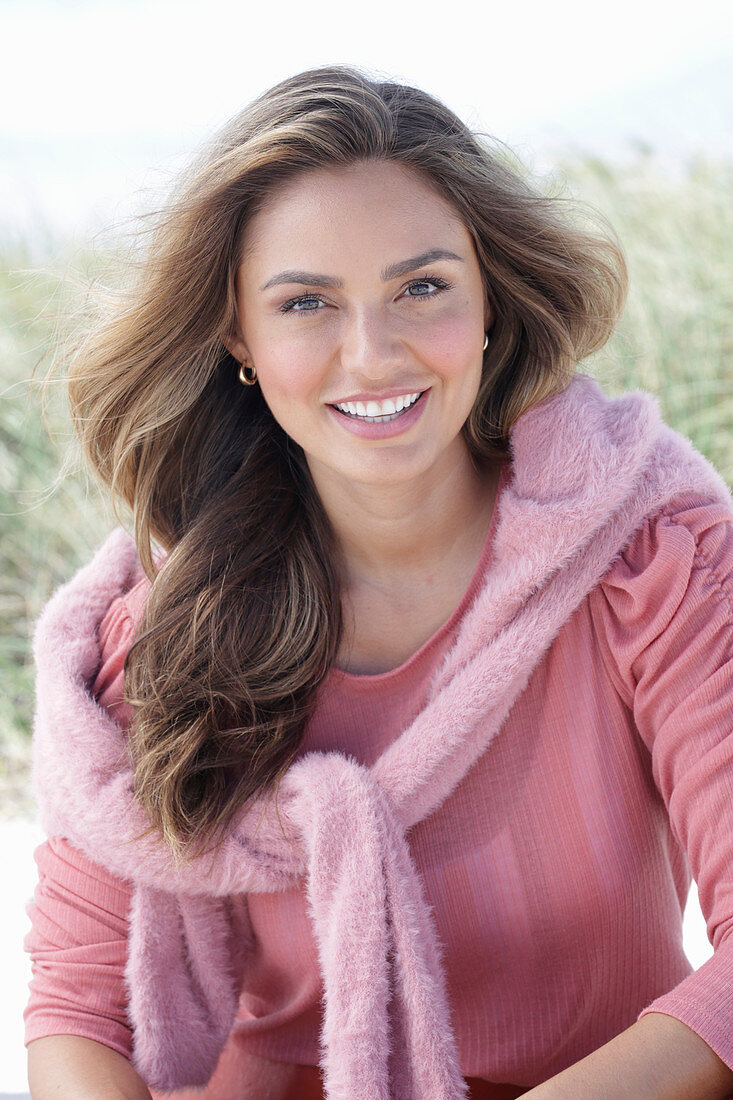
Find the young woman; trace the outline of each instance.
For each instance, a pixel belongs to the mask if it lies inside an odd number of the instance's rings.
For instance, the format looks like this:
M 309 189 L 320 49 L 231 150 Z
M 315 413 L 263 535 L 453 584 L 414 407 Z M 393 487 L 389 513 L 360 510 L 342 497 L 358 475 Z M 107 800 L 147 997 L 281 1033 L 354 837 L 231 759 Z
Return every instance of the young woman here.
M 80 342 L 70 373 L 71 410 L 88 459 L 112 494 L 133 509 L 135 542 L 119 530 L 47 607 L 37 629 L 36 783 L 47 830 L 28 943 L 35 969 L 26 1016 L 33 1097 L 148 1097 L 170 1089 L 179 1097 L 443 1100 L 456 1097 L 711 1100 L 733 1095 L 732 520 L 730 493 L 707 461 L 660 420 L 654 400 L 639 392 L 612 401 L 576 364 L 608 339 L 623 305 L 626 271 L 617 245 L 573 226 L 441 104 L 422 92 L 337 67 L 302 73 L 268 91 L 223 130 L 174 194 L 133 288 Z M 681 915 L 693 872 L 716 954 L 694 974 L 681 949 Z

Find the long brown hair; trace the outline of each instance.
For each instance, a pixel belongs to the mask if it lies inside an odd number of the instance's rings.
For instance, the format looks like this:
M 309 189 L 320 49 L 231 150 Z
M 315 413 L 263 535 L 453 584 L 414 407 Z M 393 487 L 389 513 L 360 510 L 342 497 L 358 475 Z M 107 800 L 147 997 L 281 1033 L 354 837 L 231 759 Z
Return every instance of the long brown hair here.
M 244 387 L 225 344 L 236 333 L 235 278 L 247 223 L 282 181 L 310 170 L 376 158 L 397 162 L 421 173 L 454 207 L 474 239 L 492 319 L 478 399 L 463 432 L 475 458 L 507 457 L 510 427 L 527 408 L 567 385 L 577 362 L 608 340 L 622 308 L 626 287 L 624 258 L 612 237 L 579 228 L 566 217 L 561 203 L 536 194 L 503 152 L 474 134 L 444 105 L 419 89 L 372 79 L 351 68 L 336 66 L 301 73 L 271 88 L 223 128 L 182 178 L 156 228 L 135 283 L 94 324 L 74 352 L 70 373 L 70 406 L 85 455 L 115 497 L 131 506 L 139 555 L 153 583 L 143 622 L 126 661 L 126 695 L 136 708 L 132 736 L 137 796 L 177 853 L 202 851 L 253 798 L 273 789 L 297 752 L 320 686 L 335 660 L 341 633 L 339 552 L 301 450 L 280 430 L 256 386 Z M 156 542 L 168 552 L 165 564 L 156 570 L 152 551 Z

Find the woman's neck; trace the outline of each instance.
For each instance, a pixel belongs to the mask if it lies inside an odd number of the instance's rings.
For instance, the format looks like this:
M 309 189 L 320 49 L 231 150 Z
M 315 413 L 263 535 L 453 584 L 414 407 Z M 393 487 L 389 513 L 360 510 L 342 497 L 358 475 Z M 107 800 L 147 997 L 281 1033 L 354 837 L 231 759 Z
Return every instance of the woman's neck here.
M 314 473 L 314 480 L 341 549 L 345 588 L 374 587 L 387 592 L 403 584 L 414 585 L 457 558 L 478 556 L 490 522 L 499 478 L 500 462 L 488 463 L 478 469 L 465 447 L 451 460 L 412 482 L 384 486 L 340 481 Z

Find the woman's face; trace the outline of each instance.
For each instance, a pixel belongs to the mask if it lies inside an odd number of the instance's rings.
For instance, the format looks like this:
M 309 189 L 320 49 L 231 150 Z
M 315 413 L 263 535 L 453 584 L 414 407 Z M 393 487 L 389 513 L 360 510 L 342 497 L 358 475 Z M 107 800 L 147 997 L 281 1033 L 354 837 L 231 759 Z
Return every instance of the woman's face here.
M 266 404 L 285 432 L 303 448 L 316 483 L 378 485 L 404 483 L 465 459 L 465 443 L 460 433 L 476 398 L 482 367 L 482 347 L 488 322 L 479 265 L 471 236 L 452 207 L 415 172 L 396 163 L 372 161 L 344 168 L 318 170 L 290 180 L 250 222 L 236 285 L 241 336 L 229 344 L 234 357 L 254 364 Z

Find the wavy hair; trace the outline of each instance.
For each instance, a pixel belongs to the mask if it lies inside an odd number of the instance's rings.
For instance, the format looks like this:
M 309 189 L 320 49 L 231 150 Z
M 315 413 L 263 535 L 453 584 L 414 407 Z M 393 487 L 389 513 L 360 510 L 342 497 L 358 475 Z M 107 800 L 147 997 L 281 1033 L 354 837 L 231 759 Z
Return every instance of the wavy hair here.
M 342 631 L 339 550 L 300 449 L 279 428 L 257 387 L 242 387 L 226 343 L 236 334 L 235 279 L 247 224 L 283 181 L 318 168 L 344 166 L 371 159 L 392 161 L 418 171 L 450 202 L 473 237 L 492 319 L 478 398 L 463 431 L 476 460 L 508 456 L 511 425 L 531 406 L 566 387 L 578 362 L 607 341 L 620 315 L 627 287 L 622 252 L 612 235 L 582 228 L 568 218 L 563 203 L 536 193 L 503 151 L 469 130 L 446 106 L 421 90 L 335 65 L 298 74 L 266 91 L 220 131 L 181 178 L 155 228 L 133 284 L 97 317 L 73 352 L 69 375 L 70 408 L 85 457 L 112 494 L 131 508 L 140 559 L 153 583 L 144 617 L 125 663 L 126 696 L 136 709 L 131 737 L 137 796 L 178 856 L 198 854 L 220 837 L 235 815 L 261 794 L 271 793 L 296 755 L 321 685 L 335 659 Z M 161 567 L 156 566 L 154 544 L 168 552 Z

